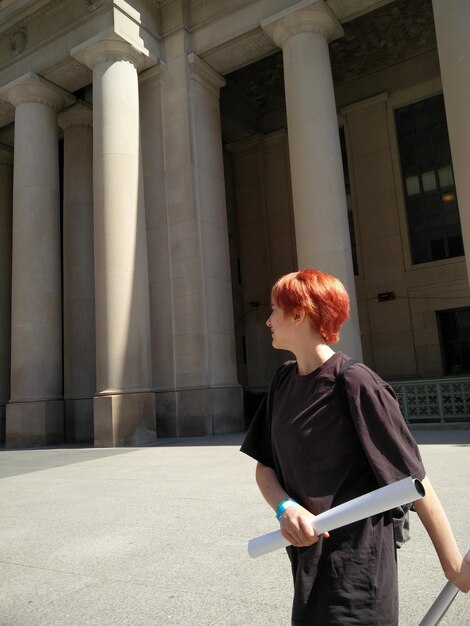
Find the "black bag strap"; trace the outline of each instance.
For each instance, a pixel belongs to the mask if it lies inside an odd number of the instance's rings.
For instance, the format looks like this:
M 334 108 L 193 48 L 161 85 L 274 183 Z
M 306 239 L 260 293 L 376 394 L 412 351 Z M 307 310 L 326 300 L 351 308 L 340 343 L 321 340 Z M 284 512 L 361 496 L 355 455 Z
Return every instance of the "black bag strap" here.
M 359 361 L 352 359 L 347 359 L 341 366 L 336 376 L 335 388 L 340 398 L 344 408 L 347 412 L 350 416 L 349 402 L 345 388 L 344 381 L 344 372 Z

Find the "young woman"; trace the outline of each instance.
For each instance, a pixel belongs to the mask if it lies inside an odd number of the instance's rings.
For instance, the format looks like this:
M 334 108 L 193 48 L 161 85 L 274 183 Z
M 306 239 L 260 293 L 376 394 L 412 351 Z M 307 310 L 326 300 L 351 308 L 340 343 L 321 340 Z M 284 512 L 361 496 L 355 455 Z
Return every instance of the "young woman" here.
M 315 270 L 303 270 L 281 277 L 272 288 L 272 312 L 266 323 L 272 334 L 272 347 L 291 351 L 297 359 L 283 364 L 275 374 L 268 392 L 252 422 L 241 449 L 257 461 L 256 480 L 263 496 L 277 513 L 282 533 L 291 545 L 287 548 L 294 580 L 292 625 L 339 626 L 396 626 L 398 622 L 398 605 L 396 551 L 391 513 L 381 514 L 333 531 L 330 536 L 315 537 L 310 522 L 314 515 L 375 489 L 409 476 L 421 479 L 427 495 L 414 506 L 434 545 L 446 576 L 463 591 L 470 590 L 470 564 L 463 560 L 442 507 L 428 479 L 417 447 L 404 421 L 392 389 L 376 374 L 363 364 L 355 364 L 344 372 L 344 385 L 349 402 L 349 411 L 345 410 L 335 386 L 336 375 L 348 357 L 331 349 L 329 345 L 339 340 L 339 329 L 349 316 L 349 297 L 339 279 Z

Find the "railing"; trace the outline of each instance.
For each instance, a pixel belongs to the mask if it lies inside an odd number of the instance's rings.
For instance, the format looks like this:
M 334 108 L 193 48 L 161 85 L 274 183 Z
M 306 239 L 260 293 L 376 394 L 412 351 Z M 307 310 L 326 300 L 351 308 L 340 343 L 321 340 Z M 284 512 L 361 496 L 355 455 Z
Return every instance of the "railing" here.
M 470 376 L 461 377 L 402 381 L 395 381 L 389 382 L 396 394 L 406 422 L 424 421 L 429 422 L 447 422 L 470 421 Z

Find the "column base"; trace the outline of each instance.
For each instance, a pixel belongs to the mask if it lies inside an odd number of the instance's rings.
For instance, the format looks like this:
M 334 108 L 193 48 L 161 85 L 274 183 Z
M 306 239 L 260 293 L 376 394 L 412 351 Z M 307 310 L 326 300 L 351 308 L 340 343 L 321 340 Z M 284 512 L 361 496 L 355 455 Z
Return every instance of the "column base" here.
M 65 407 L 65 442 L 77 444 L 86 443 L 92 443 L 94 439 L 93 401 L 93 398 L 82 398 L 80 399 L 68 399 L 64 401 Z
M 17 448 L 35 447 L 60 444 L 64 442 L 64 408 L 62 400 L 44 400 L 29 402 L 11 402 L 6 407 L 6 434 L 5 439 L 6 447 Z
M 180 390 L 156 393 L 156 404 L 158 435 L 160 438 L 164 437 L 207 436 L 244 431 L 244 419 L 242 387 L 237 386 Z
M 143 392 L 141 393 L 118 394 L 106 396 L 95 396 L 93 400 L 94 414 L 94 447 L 138 446 L 154 442 L 156 438 L 155 399 L 154 393 Z

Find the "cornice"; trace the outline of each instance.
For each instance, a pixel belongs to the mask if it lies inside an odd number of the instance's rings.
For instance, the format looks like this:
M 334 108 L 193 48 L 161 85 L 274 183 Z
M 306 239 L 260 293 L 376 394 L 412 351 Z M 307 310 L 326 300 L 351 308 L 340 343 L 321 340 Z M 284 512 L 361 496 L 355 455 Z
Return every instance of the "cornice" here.
M 86 8 L 90 11 L 90 12 L 95 10 L 98 8 L 103 4 L 105 0 L 84 0 Z
M 150 81 L 154 81 L 161 82 L 164 76 L 165 66 L 166 65 L 163 61 L 159 60 L 155 65 L 139 73 L 139 83 L 142 84 Z
M 220 90 L 226 83 L 225 79 L 210 66 L 198 56 L 194 53 L 190 53 L 187 58 L 190 71 L 191 77 L 197 80 L 204 85 L 212 90 L 218 98 Z
M 164 8 L 172 4 L 178 0 L 149 0 L 151 4 L 155 5 L 158 8 Z
M 12 57 L 18 56 L 26 49 L 28 33 L 28 26 L 32 21 L 48 12 L 60 3 L 60 0 L 47 0 L 41 4 L 36 3 L 36 8 L 27 5 L 23 6 L 19 9 L 13 5 L 3 10 L 0 3 L 0 10 L 2 13 L 0 40 L 8 39 L 8 47 Z
M 345 106 L 340 109 L 341 114 L 346 116 L 361 111 L 367 107 L 374 106 L 383 102 L 387 102 L 389 98 L 389 94 L 387 92 L 383 92 L 376 95 L 365 99 L 360 101 L 355 102 Z
M 31 21 L 49 12 L 53 8 L 61 3 L 63 0 L 43 0 L 43 3 L 35 3 L 37 8 L 30 12 L 26 7 L 16 11 L 13 5 L 10 10 L 10 15 L 8 15 L 8 9 L 5 10 L 7 14 L 3 16 L 3 25 L 2 32 L 11 35 L 26 28 Z M 17 16 L 22 13 L 22 18 Z

